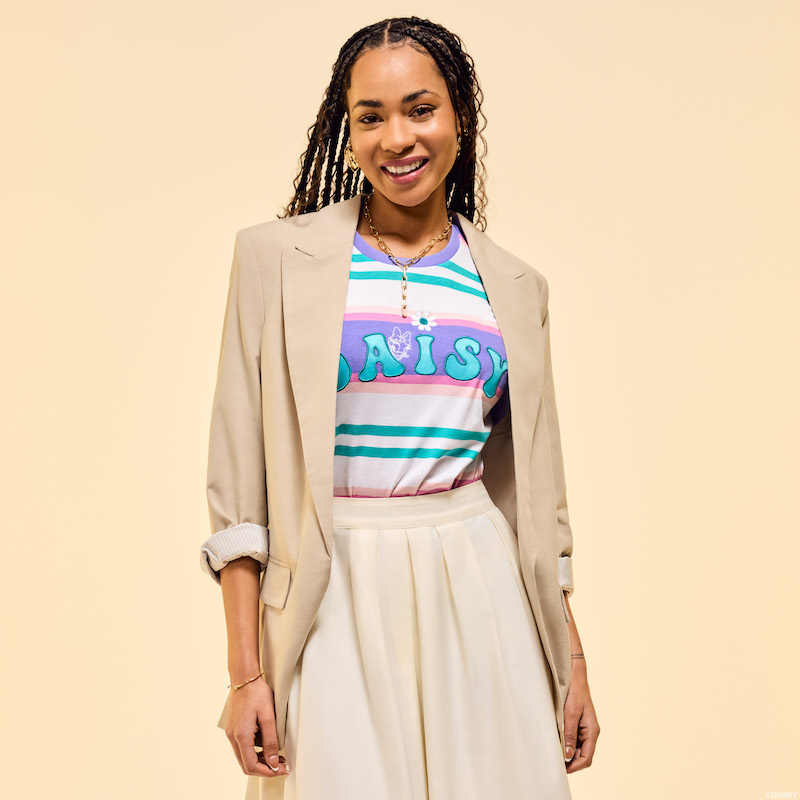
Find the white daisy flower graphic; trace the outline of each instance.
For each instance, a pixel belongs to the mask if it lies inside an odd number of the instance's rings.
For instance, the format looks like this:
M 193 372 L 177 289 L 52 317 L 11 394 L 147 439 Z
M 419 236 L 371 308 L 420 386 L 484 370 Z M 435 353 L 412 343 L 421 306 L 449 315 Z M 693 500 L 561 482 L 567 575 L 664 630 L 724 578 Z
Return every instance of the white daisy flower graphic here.
M 421 330 L 429 331 L 433 327 L 437 325 L 435 316 L 430 314 L 425 311 L 420 310 L 418 314 L 412 313 L 411 317 L 412 319 L 412 323 Z

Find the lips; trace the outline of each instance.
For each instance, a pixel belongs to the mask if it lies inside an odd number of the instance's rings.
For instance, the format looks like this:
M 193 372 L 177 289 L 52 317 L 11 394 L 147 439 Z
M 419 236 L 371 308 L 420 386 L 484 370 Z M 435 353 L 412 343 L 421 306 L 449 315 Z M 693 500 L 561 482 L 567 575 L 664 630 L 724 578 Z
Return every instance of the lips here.
M 392 175 L 404 175 L 411 174 L 423 166 L 428 160 L 427 158 L 421 157 L 402 164 L 392 164 L 380 167 L 385 171 Z
M 429 162 L 428 158 L 423 158 L 411 162 L 406 165 L 397 167 L 392 168 L 398 170 L 409 170 L 404 172 L 392 173 L 385 165 L 380 168 L 384 174 L 392 183 L 401 185 L 415 182 L 425 171 Z M 410 170 L 409 168 L 420 162 L 422 162 L 415 168 Z

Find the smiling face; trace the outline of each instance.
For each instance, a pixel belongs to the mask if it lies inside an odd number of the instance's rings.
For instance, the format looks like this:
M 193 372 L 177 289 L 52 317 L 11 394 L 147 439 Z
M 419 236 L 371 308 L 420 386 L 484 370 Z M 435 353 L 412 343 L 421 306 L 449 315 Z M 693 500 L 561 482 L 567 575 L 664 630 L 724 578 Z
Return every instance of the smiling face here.
M 356 60 L 351 72 L 351 83 L 346 96 L 352 149 L 362 171 L 377 192 L 396 205 L 414 207 L 432 198 L 445 204 L 445 180 L 456 159 L 458 125 L 446 82 L 432 57 L 407 44 L 368 50 Z

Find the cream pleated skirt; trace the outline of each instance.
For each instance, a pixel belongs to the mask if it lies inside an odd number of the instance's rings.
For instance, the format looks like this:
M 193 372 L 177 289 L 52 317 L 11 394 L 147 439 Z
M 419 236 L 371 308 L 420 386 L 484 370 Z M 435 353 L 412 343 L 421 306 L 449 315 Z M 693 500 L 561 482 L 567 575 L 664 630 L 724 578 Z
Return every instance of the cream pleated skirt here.
M 522 579 L 516 536 L 500 510 L 493 503 L 482 480 L 443 492 L 407 497 L 377 498 L 334 497 L 334 541 L 330 581 L 294 676 L 288 702 L 285 754 L 293 772 L 277 778 L 247 777 L 247 800 L 571 800 L 550 688 L 547 663 Z

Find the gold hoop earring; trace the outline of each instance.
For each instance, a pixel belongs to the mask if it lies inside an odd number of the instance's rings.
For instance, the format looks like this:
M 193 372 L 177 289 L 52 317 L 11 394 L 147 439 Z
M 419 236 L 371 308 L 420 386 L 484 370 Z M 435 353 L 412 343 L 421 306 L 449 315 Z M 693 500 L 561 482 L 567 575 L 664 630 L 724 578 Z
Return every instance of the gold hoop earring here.
M 345 158 L 349 169 L 356 171 L 360 169 L 359 165 L 355 157 L 351 146 L 351 142 L 348 141 L 347 145 L 345 147 Z
M 457 139 L 457 146 L 456 157 L 458 157 L 461 151 L 461 134 L 458 134 Z

